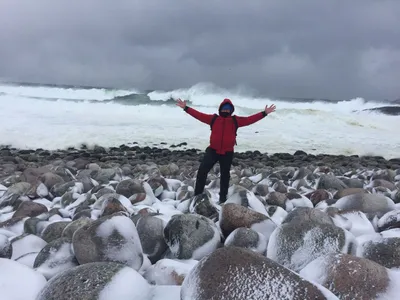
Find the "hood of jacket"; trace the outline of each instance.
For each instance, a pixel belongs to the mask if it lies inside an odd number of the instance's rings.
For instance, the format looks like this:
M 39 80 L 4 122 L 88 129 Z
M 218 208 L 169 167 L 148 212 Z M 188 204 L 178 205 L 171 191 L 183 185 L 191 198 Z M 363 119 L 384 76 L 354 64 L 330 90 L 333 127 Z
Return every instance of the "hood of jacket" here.
M 233 109 L 232 111 L 232 115 L 235 109 L 234 105 L 233 104 L 230 99 L 226 98 L 220 103 L 218 110 L 220 113 L 221 108 L 224 104 L 228 104 L 227 103 L 231 105 Z

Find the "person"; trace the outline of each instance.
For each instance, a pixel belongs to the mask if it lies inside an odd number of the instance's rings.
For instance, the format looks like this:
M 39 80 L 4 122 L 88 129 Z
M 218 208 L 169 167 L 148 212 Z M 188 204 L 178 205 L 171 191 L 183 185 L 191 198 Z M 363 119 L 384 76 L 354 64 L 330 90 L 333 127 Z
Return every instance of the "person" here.
M 205 154 L 201 162 L 197 174 L 194 195 L 196 196 L 203 193 L 209 171 L 212 169 L 216 162 L 219 162 L 220 168 L 220 183 L 219 202 L 224 203 L 227 199 L 230 177 L 230 172 L 234 151 L 234 146 L 236 142 L 236 132 L 237 128 L 247 126 L 256 123 L 271 113 L 275 111 L 276 107 L 273 103 L 270 107 L 266 106 L 264 110 L 250 116 L 245 117 L 232 115 L 235 109 L 231 100 L 226 98 L 220 104 L 218 110 L 218 114 L 207 114 L 200 112 L 195 109 L 188 106 L 185 101 L 178 99 L 176 105 L 183 109 L 187 113 L 196 119 L 211 126 L 210 144 L 206 149 Z

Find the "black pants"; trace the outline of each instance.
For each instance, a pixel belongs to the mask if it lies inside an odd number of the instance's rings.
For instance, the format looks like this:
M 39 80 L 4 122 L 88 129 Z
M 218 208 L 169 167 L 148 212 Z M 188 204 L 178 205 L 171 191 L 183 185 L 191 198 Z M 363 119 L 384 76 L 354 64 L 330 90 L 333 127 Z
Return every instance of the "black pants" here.
M 228 152 L 224 155 L 220 154 L 217 154 L 215 150 L 208 147 L 206 150 L 204 157 L 201 163 L 197 174 L 195 190 L 195 196 L 203 193 L 208 173 L 212 169 L 216 162 L 219 162 L 220 166 L 220 204 L 226 201 L 229 186 L 230 176 L 230 170 L 233 158 L 233 152 Z

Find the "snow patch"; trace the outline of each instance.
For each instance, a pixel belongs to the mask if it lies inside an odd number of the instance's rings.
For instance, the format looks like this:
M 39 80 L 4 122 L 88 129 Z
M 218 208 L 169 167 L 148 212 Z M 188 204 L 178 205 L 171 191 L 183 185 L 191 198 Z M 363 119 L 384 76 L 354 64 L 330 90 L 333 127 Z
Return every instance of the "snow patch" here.
M 73 263 L 72 258 L 73 257 L 72 246 L 70 243 L 66 242 L 61 245 L 58 249 L 54 248 L 50 249 L 49 255 L 43 264 L 39 266 L 36 270 L 44 276 L 48 280 L 59 273 L 63 271 L 71 268 L 77 265 L 76 263 Z
M 123 267 L 120 271 L 116 273 L 108 284 L 102 290 L 99 295 L 99 300 L 141 300 L 147 300 L 151 299 L 152 291 L 151 287 L 141 275 L 136 271 L 128 267 Z
M 0 279 L 1 295 L 1 299 L 8 300 L 34 300 L 47 282 L 44 276 L 34 271 L 28 267 L 24 265 L 9 259 L 0 258 Z
M 105 253 L 108 258 L 118 261 L 126 261 L 134 270 L 139 270 L 142 265 L 141 259 L 138 257 L 143 254 L 142 246 L 140 240 L 136 227 L 131 219 L 125 216 L 114 216 L 109 219 L 103 221 L 98 227 L 95 234 L 103 239 L 105 244 L 109 244 L 107 241 L 112 234 L 116 231 L 124 238 L 119 245 L 110 245 L 105 249 Z
M 214 224 L 211 224 L 212 228 L 214 232 L 214 234 L 211 240 L 207 241 L 206 243 L 195 250 L 193 251 L 192 258 L 193 259 L 197 260 L 202 258 L 205 256 L 210 254 L 217 248 L 221 238 L 219 230 L 218 230 Z
M 24 237 L 20 238 L 12 242 L 13 251 L 11 259 L 14 260 L 20 257 L 25 254 L 32 252 L 40 252 L 47 244 L 48 243 L 41 238 L 35 235 L 31 234 Z

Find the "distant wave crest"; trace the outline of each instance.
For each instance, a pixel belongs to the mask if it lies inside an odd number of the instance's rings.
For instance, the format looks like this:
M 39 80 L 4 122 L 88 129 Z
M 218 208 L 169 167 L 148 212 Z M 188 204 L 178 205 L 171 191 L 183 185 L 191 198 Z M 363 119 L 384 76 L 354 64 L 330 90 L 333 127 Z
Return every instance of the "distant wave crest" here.
M 277 99 L 253 96 L 251 92 L 245 89 L 226 90 L 209 83 L 199 83 L 189 88 L 166 91 L 155 90 L 142 92 L 136 89 L 118 89 L 96 88 L 24 84 L 8 84 L 2 83 L 0 86 L 0 97 L 9 96 L 29 98 L 51 101 L 60 101 L 87 102 L 101 104 L 113 103 L 123 105 L 174 105 L 175 99 L 180 98 L 188 100 L 189 105 L 200 107 L 217 107 L 224 98 L 231 98 L 236 107 L 249 111 L 262 109 L 265 105 L 274 103 L 279 110 L 289 112 L 301 111 L 303 113 L 314 113 L 320 111 L 367 112 L 374 113 L 379 113 L 387 115 L 400 115 L 400 101 L 367 101 L 362 98 L 343 100 L 292 98 L 285 98 L 281 97 Z

